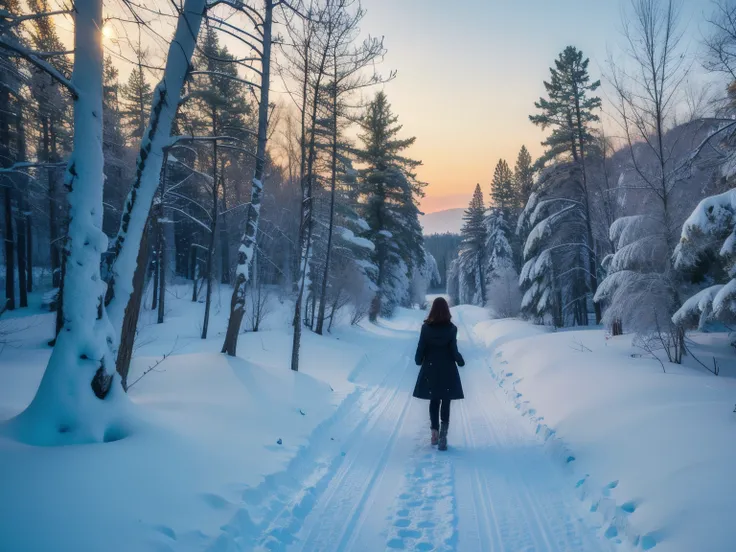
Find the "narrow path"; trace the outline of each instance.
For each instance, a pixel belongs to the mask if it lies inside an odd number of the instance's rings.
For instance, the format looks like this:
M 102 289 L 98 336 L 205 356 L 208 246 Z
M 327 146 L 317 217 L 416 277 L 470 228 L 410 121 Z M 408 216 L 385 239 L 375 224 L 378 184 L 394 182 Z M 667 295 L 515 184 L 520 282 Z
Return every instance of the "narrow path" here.
M 427 403 L 410 398 L 418 369 L 413 364 L 415 339 L 404 338 L 394 341 L 396 360 L 377 387 L 365 391 L 334 425 L 346 435 L 339 453 L 333 448 L 324 452 L 318 477 L 313 475 L 307 492 L 302 489 L 265 523 L 256 549 L 301 552 L 370 552 L 393 550 L 480 552 L 599 552 L 611 550 L 612 543 L 601 537 L 581 518 L 581 504 L 575 499 L 570 481 L 546 453 L 524 419 L 505 401 L 488 369 L 486 351 L 474 342 L 471 334 L 459 316 L 459 345 L 468 363 L 461 373 L 467 399 L 453 404 L 448 452 L 439 452 L 428 445 Z

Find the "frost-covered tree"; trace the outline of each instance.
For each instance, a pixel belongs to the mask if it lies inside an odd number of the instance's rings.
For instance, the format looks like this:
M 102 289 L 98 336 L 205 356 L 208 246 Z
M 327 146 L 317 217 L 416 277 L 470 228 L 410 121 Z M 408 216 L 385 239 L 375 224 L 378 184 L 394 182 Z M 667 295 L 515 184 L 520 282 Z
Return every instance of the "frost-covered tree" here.
M 703 274 L 706 287 L 686 300 L 673 316 L 672 320 L 676 325 L 686 327 L 701 327 L 710 320 L 717 320 L 732 324 L 736 318 L 736 190 L 730 190 L 724 193 L 706 198 L 700 203 L 683 225 L 680 241 L 675 250 L 675 268 L 686 273 L 697 272 Z
M 581 197 L 584 193 L 580 164 L 571 162 L 551 166 L 543 171 L 518 222 L 517 232 L 528 231 L 528 236 L 524 249 L 524 265 L 519 276 L 519 284 L 524 294 L 522 302 L 522 314 L 540 323 L 552 323 L 557 326 L 564 325 L 588 325 L 588 301 L 592 296 L 588 278 L 588 243 L 586 239 L 586 215 L 584 203 Z
M 512 234 L 502 210 L 497 208 L 491 208 L 485 220 L 487 236 L 486 245 L 486 253 L 487 257 L 486 266 L 486 295 L 488 305 L 498 317 L 509 317 L 518 314 L 521 297 L 518 285 L 518 274 L 514 265 L 514 252 L 508 237 Z
M 261 24 L 259 29 L 260 39 L 260 77 L 258 109 L 258 120 L 256 158 L 251 185 L 251 196 L 246 215 L 245 228 L 241 238 L 239 247 L 233 293 L 230 306 L 230 316 L 222 351 L 232 356 L 236 354 L 237 338 L 245 310 L 246 290 L 254 256 L 259 223 L 266 163 L 266 148 L 268 137 L 269 99 L 272 41 L 273 9 L 275 3 L 271 0 L 265 0 L 262 13 L 257 14 Z
M 630 78 L 628 67 L 625 71 L 612 63 L 611 80 L 618 97 L 617 107 L 621 125 L 627 139 L 630 168 L 619 181 L 619 188 L 629 188 L 637 194 L 638 204 L 611 226 L 610 235 L 617 248 L 607 263 L 608 274 L 596 295 L 596 301 L 605 300 L 608 306 L 604 321 L 608 324 L 621 319 L 625 328 L 635 330 L 641 338 L 662 348 L 671 362 L 680 363 L 684 352 L 684 331 L 672 323 L 671 318 L 682 303 L 682 277 L 673 266 L 673 255 L 682 221 L 682 202 L 676 200 L 685 181 L 679 170 L 678 149 L 683 147 L 683 130 L 669 132 L 675 121 L 675 110 L 681 90 L 679 86 L 686 73 L 678 21 L 678 5 L 671 0 L 634 0 L 631 13 L 626 15 L 625 35 L 628 44 L 633 45 L 629 55 L 638 77 Z
M 402 153 L 414 143 L 415 138 L 398 138 L 401 126 L 397 124 L 398 118 L 392 112 L 384 92 L 379 92 L 359 120 L 361 145 L 356 153 L 358 159 L 365 167 L 359 171 L 360 216 L 368 223 L 370 230 L 366 236 L 376 247 L 373 258 L 377 271 L 376 281 L 377 293 L 370 315 L 374 321 L 379 314 L 390 315 L 395 307 L 405 301 L 409 280 L 409 271 L 423 259 L 423 240 L 418 218 L 417 198 L 422 196 L 424 184 L 416 179 L 415 169 L 422 163 L 407 157 Z
M 101 441 L 111 438 L 111 424 L 120 433 L 123 413 L 120 408 L 121 387 L 112 384 L 115 379 L 114 345 L 116 337 L 104 305 L 105 286 L 100 274 L 100 258 L 108 241 L 102 231 L 103 151 L 102 147 L 103 121 L 101 116 L 103 93 L 102 2 L 98 0 L 77 0 L 73 11 L 75 55 L 74 70 L 70 82 L 51 67 L 44 68 L 74 93 L 74 151 L 68 165 L 65 182 L 69 190 L 70 219 L 66 249 L 66 284 L 64 288 L 64 324 L 35 397 L 25 411 L 9 422 L 10 429 L 18 438 L 29 443 L 49 445 Z
M 447 275 L 450 264 L 457 256 L 462 237 L 458 234 L 444 233 L 446 234 L 433 234 L 424 237 L 424 245 L 428 252 L 430 252 L 436 261 L 440 275 L 440 280 L 437 284 L 438 288 L 444 290 L 447 288 Z
M 484 306 L 486 302 L 486 268 L 487 256 L 486 251 L 487 231 L 485 218 L 486 210 L 480 185 L 477 184 L 472 198 L 463 216 L 464 223 L 461 233 L 462 241 L 456 262 L 458 273 L 459 295 L 459 302 Z

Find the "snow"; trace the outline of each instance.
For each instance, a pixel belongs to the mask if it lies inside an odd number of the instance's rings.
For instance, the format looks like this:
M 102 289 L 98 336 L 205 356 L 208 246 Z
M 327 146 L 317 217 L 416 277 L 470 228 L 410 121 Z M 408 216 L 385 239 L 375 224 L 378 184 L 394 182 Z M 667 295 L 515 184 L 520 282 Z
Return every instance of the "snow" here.
M 137 344 L 129 381 L 133 382 L 165 354 L 171 355 L 131 387 L 129 395 L 136 413 L 124 439 L 109 443 L 48 448 L 25 445 L 6 433 L 0 435 L 0 488 L 4 489 L 0 517 L 0 550 L 99 550 L 99 542 L 108 542 L 111 529 L 116 538 L 104 550 L 202 550 L 222 535 L 221 527 L 233 519 L 257 518 L 259 509 L 267 509 L 273 485 L 285 478 L 292 461 L 315 452 L 309 450 L 309 442 L 331 418 L 339 415 L 338 407 L 357 390 L 349 375 L 365 360 L 365 347 L 333 338 L 303 337 L 303 374 L 288 370 L 290 304 L 272 300 L 278 307 L 266 320 L 265 331 L 240 335 L 242 359 L 218 354 L 226 321 L 227 291 L 213 300 L 212 340 L 201 341 L 195 320 L 201 318 L 201 304 L 188 302 L 188 289 L 176 287 L 167 303 L 167 323 L 159 326 L 142 319 L 142 335 Z M 46 345 L 53 327 L 53 313 L 35 314 L 24 325 L 19 318 L 3 322 L 1 330 L 12 331 L 0 362 L 0 420 L 13 416 L 26 406 L 35 393 L 50 351 Z M 28 530 L 30 520 L 45 527 L 43 531 Z M 143 316 L 156 317 L 152 310 Z
M 728 551 L 736 538 L 732 460 L 736 447 L 732 438 L 736 381 L 692 366 L 667 365 L 666 375 L 656 360 L 641 357 L 630 337 L 608 338 L 602 330 L 556 332 L 518 320 L 490 320 L 488 311 L 471 305 L 452 308 L 460 349 L 468 363 L 460 370 L 467 399 L 452 404 L 448 453 L 438 453 L 428 446 L 426 402 L 410 398 L 418 370 L 412 359 L 424 311 L 398 308 L 395 317 L 359 327 L 337 326 L 329 337 L 303 332 L 300 373 L 289 371 L 292 305 L 273 290 L 272 311 L 258 332 L 241 334 L 238 358 L 218 354 L 229 311 L 229 288 L 214 291 L 209 341 L 199 339 L 202 304 L 190 302 L 188 287 L 171 285 L 165 324 L 155 324 L 156 313 L 144 308 L 130 376 L 130 402 L 138 413 L 127 433 L 114 442 L 58 447 L 34 447 L 0 434 L 0 550 L 48 550 L 105 551 L 242 551 L 339 552 L 397 549 L 473 552 L 484 550 L 599 552 L 654 549 L 663 552 Z M 0 351 L 0 419 L 12 417 L 32 399 L 47 360 L 54 315 L 38 311 L 0 321 L 6 347 Z M 702 358 L 717 357 L 727 375 L 736 375 L 725 334 L 696 334 L 694 352 Z
M 375 246 L 373 242 L 365 238 L 357 236 L 349 229 L 345 228 L 341 228 L 341 238 L 345 241 L 359 247 L 367 249 L 371 251 L 375 250 Z
M 690 552 L 694 550 L 728 551 L 736 540 L 736 528 L 732 522 L 736 508 L 731 498 L 736 490 L 731 461 L 736 451 L 733 435 L 736 380 L 726 377 L 716 377 L 695 366 L 666 365 L 666 375 L 656 360 L 641 357 L 642 352 L 632 347 L 630 335 L 610 339 L 602 330 L 548 332 L 543 328 L 514 320 L 482 321 L 473 328 L 477 337 L 489 347 L 492 371 L 511 402 L 546 442 L 546 447 L 576 476 L 576 493 L 596 516 L 604 533 L 638 550 L 653 548 L 667 552 Z M 695 353 L 709 363 L 707 341 Z M 728 349 L 726 334 L 716 334 L 722 348 Z

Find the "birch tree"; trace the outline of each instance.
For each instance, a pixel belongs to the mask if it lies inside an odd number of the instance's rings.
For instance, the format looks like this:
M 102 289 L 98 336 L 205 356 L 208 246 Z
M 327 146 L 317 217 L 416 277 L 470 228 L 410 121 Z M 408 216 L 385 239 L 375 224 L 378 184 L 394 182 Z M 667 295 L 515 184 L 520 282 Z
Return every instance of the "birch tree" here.
M 262 14 L 255 11 L 254 17 L 259 18 L 259 40 L 255 50 L 260 53 L 260 75 L 256 163 L 252 182 L 250 203 L 247 209 L 245 228 L 239 248 L 235 280 L 233 284 L 233 292 L 230 305 L 230 316 L 222 351 L 234 357 L 237 349 L 237 340 L 245 310 L 246 294 L 246 287 L 250 279 L 256 244 L 263 189 L 264 171 L 266 159 L 266 147 L 268 136 L 268 120 L 273 18 L 274 1 L 264 0 L 264 9 Z M 260 49 L 256 48 L 260 43 Z

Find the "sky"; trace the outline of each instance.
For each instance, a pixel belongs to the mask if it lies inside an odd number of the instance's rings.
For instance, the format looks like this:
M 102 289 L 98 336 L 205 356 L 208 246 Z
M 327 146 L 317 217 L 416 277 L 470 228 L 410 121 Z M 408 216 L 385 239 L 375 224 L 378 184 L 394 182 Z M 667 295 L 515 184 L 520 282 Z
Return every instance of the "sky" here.
M 621 54 L 621 17 L 630 0 L 464 0 L 460 3 L 441 0 L 361 0 L 367 12 L 362 25 L 363 33 L 384 37 L 388 51 L 383 68 L 397 71 L 397 78 L 383 86 L 406 136 L 417 136 L 409 155 L 424 162 L 417 175 L 428 184 L 421 208 L 426 212 L 466 206 L 477 182 L 488 194 L 494 167 L 500 158 L 506 159 L 512 167 L 523 143 L 535 157 L 541 153 L 544 133 L 529 122 L 528 115 L 534 112 L 534 102 L 544 93 L 543 80 L 549 79 L 549 67 L 565 46 L 574 45 L 590 58 L 590 72 L 593 80 L 602 78 L 609 50 L 617 59 Z M 712 11 L 710 0 L 682 0 L 682 23 L 691 52 L 695 52 L 707 28 L 703 18 Z M 605 108 L 606 92 L 605 81 L 602 93 Z

